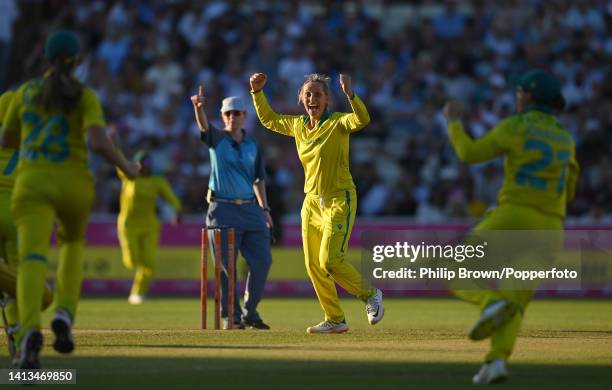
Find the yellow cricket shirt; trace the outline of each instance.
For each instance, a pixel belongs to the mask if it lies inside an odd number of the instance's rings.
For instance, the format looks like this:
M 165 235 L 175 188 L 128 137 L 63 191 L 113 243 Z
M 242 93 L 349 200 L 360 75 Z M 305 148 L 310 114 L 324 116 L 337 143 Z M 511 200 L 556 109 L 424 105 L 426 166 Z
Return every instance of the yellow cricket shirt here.
M 144 176 L 139 176 L 132 180 L 128 179 L 118 168 L 117 171 L 122 183 L 120 198 L 120 211 L 118 219 L 119 223 L 128 226 L 140 227 L 155 226 L 159 223 L 156 213 L 156 205 L 157 197 L 160 196 L 171 204 L 172 207 L 178 212 L 181 208 L 181 203 L 172 190 L 170 185 L 164 177 L 156 175 Z
M 370 121 L 369 115 L 365 106 L 358 96 L 349 101 L 353 113 L 325 113 L 317 126 L 312 129 L 308 128 L 309 119 L 308 115 L 279 115 L 272 110 L 263 92 L 252 92 L 255 108 L 260 121 L 266 128 L 284 135 L 294 137 L 299 157 L 304 169 L 305 177 L 304 192 L 311 195 L 324 196 L 355 188 L 349 169 L 349 134 L 365 127 Z
M 4 123 L 3 122 L 4 117 L 7 111 L 11 101 L 14 94 L 14 92 L 9 90 L 0 95 L 0 124 Z
M 490 160 L 501 154 L 505 155 L 504 162 L 505 177 L 503 185 L 498 195 L 498 203 L 525 205 L 538 209 L 543 212 L 564 217 L 567 203 L 573 199 L 579 168 L 575 156 L 575 144 L 569 132 L 544 108 L 532 108 L 525 112 L 508 117 L 481 138 L 474 140 L 467 135 L 460 121 L 451 121 L 448 125 L 449 135 L 454 149 L 461 161 L 468 163 L 475 163 Z
M 48 111 L 34 101 L 34 97 L 40 93 L 43 79 L 39 78 L 26 82 L 15 93 L 4 119 L 3 127 L 9 132 L 21 132 L 20 151 L 18 170 L 31 169 L 55 170 L 60 169 L 88 169 L 87 128 L 94 126 L 106 127 L 102 108 L 94 91 L 84 85 L 79 103 L 68 115 L 57 111 Z

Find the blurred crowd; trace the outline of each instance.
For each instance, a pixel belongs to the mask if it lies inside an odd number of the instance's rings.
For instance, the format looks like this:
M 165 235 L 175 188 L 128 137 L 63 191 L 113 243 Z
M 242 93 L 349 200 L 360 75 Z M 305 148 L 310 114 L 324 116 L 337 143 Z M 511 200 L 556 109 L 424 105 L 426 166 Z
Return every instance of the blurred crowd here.
M 43 41 L 50 31 L 65 27 L 80 32 L 83 44 L 83 61 L 76 72 L 79 78 L 94 88 L 103 103 L 110 127 L 129 156 L 142 147 L 152 150 L 155 169 L 167 176 L 189 212 L 202 212 L 210 167 L 207 148 L 200 141 L 189 98 L 201 83 L 206 90 L 208 115 L 220 127 L 220 100 L 228 95 L 241 96 L 250 104 L 248 77 L 254 72 L 265 72 L 269 78 L 265 91 L 276 112 L 303 113 L 296 96 L 305 74 L 317 72 L 332 76 L 332 110 L 348 111 L 349 107 L 338 86 L 339 72 L 352 74 L 356 91 L 367 104 L 372 120 L 367 128 L 351 137 L 351 169 L 360 196 L 358 213 L 367 216 L 409 217 L 427 223 L 478 218 L 494 203 L 503 177 L 502 160 L 468 167 L 459 163 L 449 145 L 440 108 L 449 97 L 462 100 L 467 108 L 465 122 L 473 137 L 481 136 L 514 110 L 514 81 L 525 69 L 544 67 L 560 77 L 568 107 L 559 119 L 574 135 L 582 171 L 576 197 L 569 211 L 571 220 L 578 223 L 612 223 L 612 1 L 597 0 L 403 1 L 367 0 L 360 1 L 284 0 L 218 1 L 158 0 L 73 1 L 57 0 L 3 0 L 0 6 L 0 66 L 4 67 L 0 88 L 8 88 L 40 71 Z M 298 215 L 303 197 L 303 174 L 292 139 L 262 129 L 250 105 L 246 130 L 258 139 L 266 154 L 270 200 L 275 216 Z M 117 212 L 119 182 L 110 166 L 94 159 L 93 165 L 98 181 L 96 212 Z

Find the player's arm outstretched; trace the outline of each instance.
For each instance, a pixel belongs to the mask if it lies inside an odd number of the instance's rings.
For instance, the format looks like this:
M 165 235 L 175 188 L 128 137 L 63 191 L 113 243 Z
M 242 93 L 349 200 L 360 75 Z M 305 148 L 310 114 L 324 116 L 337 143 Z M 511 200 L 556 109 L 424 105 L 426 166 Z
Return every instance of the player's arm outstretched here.
M 443 107 L 443 113 L 447 121 L 448 132 L 451 143 L 459 159 L 465 163 L 477 163 L 487 161 L 493 159 L 503 153 L 503 148 L 500 141 L 500 133 L 503 132 L 507 122 L 501 123 L 482 137 L 477 139 L 472 139 L 465 131 L 461 119 L 463 110 L 461 104 L 457 101 L 450 101 Z
M 121 170 L 127 178 L 132 179 L 137 176 L 140 168 L 138 164 L 128 161 L 121 151 L 117 149 L 106 133 L 106 131 L 103 127 L 97 126 L 92 126 L 87 129 L 90 142 L 90 146 L 93 151 L 103 157 L 111 164 L 112 164 Z
M 293 136 L 295 116 L 277 114 L 270 106 L 263 92 L 263 89 L 267 80 L 267 76 L 262 73 L 255 73 L 250 78 L 250 86 L 256 112 L 259 119 L 263 126 L 273 131 L 289 136 Z
M 351 76 L 344 74 L 340 74 L 339 83 L 343 92 L 348 99 L 353 112 L 342 117 L 340 121 L 345 129 L 350 132 L 355 132 L 365 127 L 370 121 L 370 116 L 364 104 L 358 96 L 354 92 L 352 86 L 352 81 Z

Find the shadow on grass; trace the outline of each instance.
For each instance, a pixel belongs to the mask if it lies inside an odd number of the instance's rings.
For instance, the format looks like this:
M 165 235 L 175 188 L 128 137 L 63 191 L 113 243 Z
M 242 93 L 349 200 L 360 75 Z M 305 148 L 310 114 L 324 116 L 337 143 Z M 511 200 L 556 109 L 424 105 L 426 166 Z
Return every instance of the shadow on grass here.
M 423 363 L 379 362 L 374 354 L 370 361 L 304 360 L 284 358 L 275 359 L 267 358 L 256 359 L 217 357 L 213 358 L 115 357 L 77 357 L 63 358 L 55 356 L 44 357 L 45 368 L 72 368 L 77 370 L 77 388 L 98 389 L 133 389 L 137 388 L 158 389 L 208 389 L 221 387 L 235 389 L 347 389 L 351 390 L 360 389 L 376 390 L 383 389 L 474 389 L 470 382 L 472 376 L 479 368 L 477 364 L 459 363 Z M 498 387 L 505 389 L 612 389 L 612 367 L 591 365 L 544 365 L 512 364 L 510 368 L 512 376 L 511 381 Z
M 99 347 L 107 349 L 108 352 L 115 348 L 120 349 L 125 352 L 124 348 L 147 349 L 170 349 L 168 350 L 179 349 L 224 350 L 265 351 L 278 351 L 291 349 L 291 352 L 321 352 L 330 351 L 328 346 L 322 345 L 314 346 L 307 344 L 303 344 L 295 345 L 291 344 L 274 346 L 270 345 L 234 345 L 212 344 L 207 345 L 197 344 L 97 344 L 93 347 Z M 364 352 L 373 351 L 372 347 L 357 345 L 358 346 L 343 345 L 341 346 L 336 346 L 336 351 L 349 352 Z M 438 352 L 438 349 L 432 349 L 431 352 Z M 422 347 L 420 351 L 424 350 Z
M 253 345 L 218 345 L 210 344 L 212 345 L 184 344 L 102 344 L 95 347 L 112 348 L 150 348 L 155 349 L 159 348 L 178 349 L 206 349 L 233 350 L 286 350 L 287 346 Z

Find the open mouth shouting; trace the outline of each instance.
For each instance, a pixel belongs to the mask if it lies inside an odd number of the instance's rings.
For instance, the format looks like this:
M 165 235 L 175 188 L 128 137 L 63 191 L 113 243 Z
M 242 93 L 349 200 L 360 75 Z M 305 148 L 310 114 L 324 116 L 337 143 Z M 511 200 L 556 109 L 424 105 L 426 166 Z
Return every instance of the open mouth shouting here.
M 300 94 L 303 105 L 308 115 L 313 119 L 318 120 L 322 115 L 328 103 L 328 97 L 321 83 L 317 82 L 310 82 L 303 86 L 303 89 Z
M 309 114 L 315 114 L 319 113 L 320 107 L 320 105 L 318 104 L 308 104 L 307 107 Z

